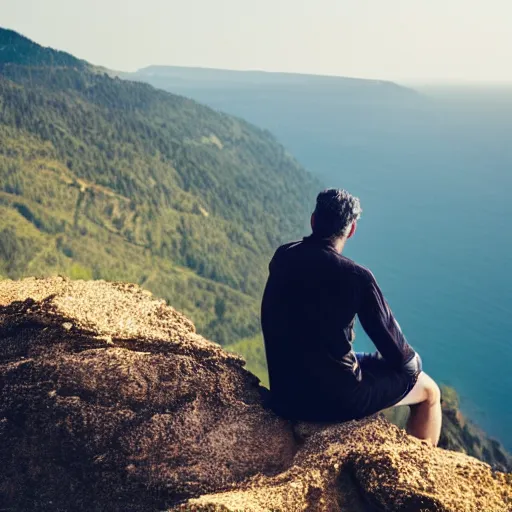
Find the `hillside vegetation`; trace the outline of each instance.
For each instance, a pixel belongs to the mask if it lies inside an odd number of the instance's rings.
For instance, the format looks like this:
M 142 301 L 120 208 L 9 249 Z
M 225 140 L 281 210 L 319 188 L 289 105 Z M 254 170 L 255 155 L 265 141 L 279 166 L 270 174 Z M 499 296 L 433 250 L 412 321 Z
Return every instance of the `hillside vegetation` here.
M 268 259 L 277 245 L 300 234 L 319 184 L 286 153 L 270 134 L 237 119 L 147 85 L 113 79 L 92 66 L 65 53 L 44 48 L 11 31 L 0 29 L 0 273 L 5 278 L 60 273 L 76 278 L 100 278 L 136 282 L 168 300 L 192 317 L 199 330 L 221 344 L 257 334 L 259 298 L 266 276 Z

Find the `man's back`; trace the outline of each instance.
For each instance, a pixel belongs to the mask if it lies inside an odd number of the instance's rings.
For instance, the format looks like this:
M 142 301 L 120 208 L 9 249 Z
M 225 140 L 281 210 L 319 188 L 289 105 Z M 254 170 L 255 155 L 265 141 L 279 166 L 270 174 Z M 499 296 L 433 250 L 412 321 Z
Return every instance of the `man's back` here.
M 303 417 L 323 415 L 330 408 L 344 403 L 349 410 L 357 396 L 354 392 L 360 378 L 357 362 L 352 348 L 354 319 L 358 313 L 366 330 L 375 332 L 381 338 L 383 351 L 400 366 L 408 356 L 408 346 L 392 316 L 370 271 L 339 254 L 329 241 L 312 235 L 300 241 L 282 246 L 276 252 L 270 264 L 270 273 L 262 303 L 262 322 L 272 395 L 276 408 L 294 415 L 298 410 Z M 392 329 L 390 340 L 385 339 L 388 329 Z M 390 326 L 380 327 L 390 321 Z

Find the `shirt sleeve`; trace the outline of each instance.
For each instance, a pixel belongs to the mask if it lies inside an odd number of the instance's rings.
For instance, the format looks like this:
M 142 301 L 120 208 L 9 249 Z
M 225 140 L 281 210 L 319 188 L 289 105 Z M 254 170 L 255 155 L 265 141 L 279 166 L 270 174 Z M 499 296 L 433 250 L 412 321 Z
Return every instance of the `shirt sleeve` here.
M 401 369 L 415 356 L 415 352 L 408 343 L 385 298 L 372 273 L 370 272 L 363 286 L 362 298 L 358 314 L 359 319 L 363 328 L 370 338 L 383 358 L 391 365 L 397 369 Z

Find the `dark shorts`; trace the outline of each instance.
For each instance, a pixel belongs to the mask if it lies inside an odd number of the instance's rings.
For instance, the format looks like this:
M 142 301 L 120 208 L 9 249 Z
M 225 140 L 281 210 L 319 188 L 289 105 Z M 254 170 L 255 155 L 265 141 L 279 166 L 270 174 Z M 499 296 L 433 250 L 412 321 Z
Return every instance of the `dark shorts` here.
M 289 393 L 287 397 L 279 398 L 270 394 L 270 404 L 276 413 L 290 420 L 324 422 L 337 422 L 363 418 L 395 405 L 403 399 L 414 387 L 422 370 L 421 358 L 417 354 L 404 367 L 398 370 L 394 368 L 385 361 L 379 353 L 352 353 L 348 356 L 354 360 L 349 373 L 344 372 L 337 378 L 331 378 L 327 388 L 324 381 L 322 390 L 310 385 L 309 389 L 299 389 Z
M 422 362 L 418 354 L 399 371 L 393 368 L 377 353 L 355 353 L 359 368 L 360 381 L 351 398 L 348 410 L 343 407 L 345 413 L 353 419 L 361 418 L 375 413 L 395 405 L 403 399 L 414 387 L 422 370 Z

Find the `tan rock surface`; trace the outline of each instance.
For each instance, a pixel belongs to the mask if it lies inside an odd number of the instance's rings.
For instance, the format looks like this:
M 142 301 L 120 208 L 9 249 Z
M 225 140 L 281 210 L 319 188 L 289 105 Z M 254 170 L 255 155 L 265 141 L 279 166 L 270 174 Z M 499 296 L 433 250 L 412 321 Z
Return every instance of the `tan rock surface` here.
M 71 281 L 61 278 L 0 281 L 0 510 L 154 511 L 165 510 L 401 511 L 512 512 L 512 476 L 494 472 L 485 464 L 467 456 L 433 448 L 412 438 L 380 416 L 338 425 L 297 425 L 295 429 L 263 408 L 257 379 L 244 369 L 242 360 L 196 334 L 191 321 L 134 285 Z
M 242 360 L 196 334 L 192 323 L 176 311 L 134 286 L 99 282 L 73 282 L 58 277 L 46 280 L 28 279 L 19 282 L 3 281 L 0 285 L 0 393 L 0 503 L 6 503 L 16 510 L 32 510 L 35 502 L 41 511 L 57 506 L 62 510 L 155 510 L 180 498 L 215 490 L 255 473 L 274 473 L 288 465 L 295 450 L 291 429 L 287 424 L 262 408 L 257 379 L 244 369 Z
M 508 512 L 512 510 L 512 475 L 493 472 L 488 465 L 466 455 L 434 448 L 409 436 L 379 415 L 365 420 L 330 426 L 311 426 L 299 425 L 299 429 L 309 428 L 311 432 L 298 452 L 291 467 L 277 476 L 252 478 L 232 490 L 190 500 L 176 510 L 248 510 L 261 512 L 270 510 L 297 511 L 328 511 L 373 512 L 377 511 Z

